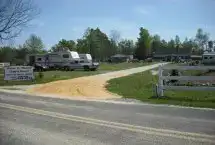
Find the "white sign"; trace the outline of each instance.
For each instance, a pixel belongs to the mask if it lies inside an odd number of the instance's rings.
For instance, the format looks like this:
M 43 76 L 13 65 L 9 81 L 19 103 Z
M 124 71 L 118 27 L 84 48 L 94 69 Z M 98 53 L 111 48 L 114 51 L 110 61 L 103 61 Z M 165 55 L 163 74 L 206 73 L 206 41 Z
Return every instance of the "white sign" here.
M 7 66 L 9 67 L 4 67 L 4 80 L 33 80 L 34 78 L 33 67 L 31 66 Z

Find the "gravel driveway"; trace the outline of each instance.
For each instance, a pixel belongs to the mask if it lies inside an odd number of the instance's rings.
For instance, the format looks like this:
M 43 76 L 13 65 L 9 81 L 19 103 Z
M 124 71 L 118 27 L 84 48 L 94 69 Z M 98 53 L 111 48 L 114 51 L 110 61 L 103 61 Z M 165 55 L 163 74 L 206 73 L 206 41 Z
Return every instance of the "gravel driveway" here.
M 136 73 L 141 72 L 155 68 L 162 64 L 166 64 L 164 63 L 157 63 L 159 64 L 154 64 L 152 65 L 135 68 L 124 70 L 111 72 L 103 74 L 100 74 L 92 76 L 83 77 L 67 80 L 62 80 L 48 83 L 36 86 L 27 90 L 27 94 L 28 93 L 35 95 L 44 95 L 54 97 L 70 98 L 87 99 L 102 99 L 119 98 L 120 96 L 111 93 L 107 91 L 106 92 L 105 86 L 108 80 L 115 78 L 121 77 Z

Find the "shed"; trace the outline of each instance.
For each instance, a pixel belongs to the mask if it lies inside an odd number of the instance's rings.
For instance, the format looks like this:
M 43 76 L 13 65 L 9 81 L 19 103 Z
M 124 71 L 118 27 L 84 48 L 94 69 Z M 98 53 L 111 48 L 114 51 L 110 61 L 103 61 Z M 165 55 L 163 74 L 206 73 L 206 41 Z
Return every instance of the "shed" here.
M 111 57 L 111 62 L 125 62 L 129 60 L 133 59 L 133 55 L 127 55 L 121 54 L 117 54 L 112 56 Z

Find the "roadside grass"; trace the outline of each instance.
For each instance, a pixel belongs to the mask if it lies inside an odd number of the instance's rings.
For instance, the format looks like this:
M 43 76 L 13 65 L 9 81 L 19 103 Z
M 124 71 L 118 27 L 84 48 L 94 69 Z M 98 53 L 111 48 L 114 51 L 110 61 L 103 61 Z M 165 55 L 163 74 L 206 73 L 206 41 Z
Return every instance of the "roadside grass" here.
M 215 91 L 165 91 L 163 95 L 167 97 L 159 98 L 152 97 L 156 94 L 153 93 L 153 85 L 157 83 L 158 78 L 157 76 L 153 76 L 150 71 L 146 71 L 146 72 L 139 73 L 128 76 L 123 77 L 110 80 L 107 85 L 106 87 L 109 91 L 120 95 L 124 97 L 125 98 L 132 98 L 146 102 L 160 104 L 171 104 L 185 106 L 200 107 L 215 108 Z
M 75 78 L 84 76 L 97 75 L 95 74 L 108 73 L 106 72 L 121 70 L 126 69 L 143 66 L 151 63 L 119 63 L 115 64 L 101 63 L 101 64 L 98 70 L 96 71 L 85 71 L 81 70 L 73 71 L 46 71 L 41 73 L 43 73 L 43 77 L 41 78 L 39 77 L 39 73 L 37 72 L 35 72 L 35 80 L 33 81 L 4 81 L 4 73 L 3 69 L 0 69 L 0 86 L 20 85 L 41 84 L 59 80 L 63 80 Z

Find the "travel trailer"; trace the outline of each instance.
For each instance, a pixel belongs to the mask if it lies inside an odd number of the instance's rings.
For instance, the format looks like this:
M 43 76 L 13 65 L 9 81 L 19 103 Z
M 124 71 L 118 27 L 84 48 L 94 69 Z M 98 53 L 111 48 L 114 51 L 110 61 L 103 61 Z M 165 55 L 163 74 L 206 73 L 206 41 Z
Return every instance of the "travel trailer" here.
M 202 64 L 207 65 L 215 65 L 215 52 L 205 52 L 202 56 Z
M 90 54 L 79 54 L 80 60 L 82 62 L 92 62 L 92 58 Z
M 78 53 L 74 51 L 62 51 L 58 52 L 53 52 L 45 54 L 38 54 L 28 55 L 26 59 L 27 65 L 29 65 L 33 66 L 37 69 L 43 70 L 48 69 L 59 69 L 70 70 L 79 69 L 92 70 L 96 70 L 99 64 L 98 63 L 94 63 L 92 62 L 92 58 L 90 54 L 82 54 L 83 59 L 81 59 Z

